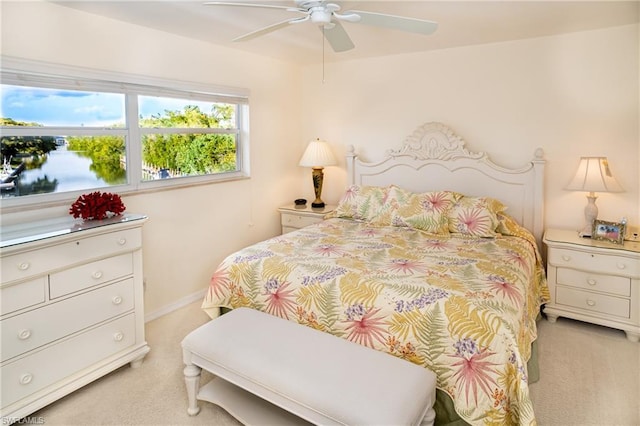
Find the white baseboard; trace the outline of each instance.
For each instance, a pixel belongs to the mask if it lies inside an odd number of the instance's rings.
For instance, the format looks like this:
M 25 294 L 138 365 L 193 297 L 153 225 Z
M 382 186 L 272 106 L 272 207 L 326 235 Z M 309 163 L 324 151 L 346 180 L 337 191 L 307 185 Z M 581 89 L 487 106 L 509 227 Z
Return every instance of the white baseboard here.
M 203 299 L 207 290 L 208 289 L 204 289 L 190 295 L 184 297 L 172 303 L 152 312 L 145 314 L 145 323 L 156 319 L 172 312 L 194 302 L 198 301 Z

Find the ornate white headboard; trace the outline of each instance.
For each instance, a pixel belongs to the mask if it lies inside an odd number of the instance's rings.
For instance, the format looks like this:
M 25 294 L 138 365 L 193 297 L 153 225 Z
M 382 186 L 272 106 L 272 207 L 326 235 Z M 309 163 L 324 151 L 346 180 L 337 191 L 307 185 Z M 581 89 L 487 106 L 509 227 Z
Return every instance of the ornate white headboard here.
M 503 202 L 508 208 L 508 213 L 522 225 L 531 231 L 540 245 L 543 232 L 543 191 L 545 162 L 542 149 L 538 148 L 529 164 L 520 169 L 510 169 L 499 166 L 492 162 L 486 154 L 469 152 L 465 147 L 465 141 L 455 134 L 453 130 L 441 123 L 432 122 L 423 125 L 407 138 L 401 148 L 388 151 L 384 160 L 374 163 L 368 163 L 360 160 L 355 153 L 353 146 L 349 146 L 347 156 L 347 168 L 349 184 L 380 186 L 394 184 L 414 192 L 420 192 L 436 190 L 452 190 L 468 195 L 493 197 Z

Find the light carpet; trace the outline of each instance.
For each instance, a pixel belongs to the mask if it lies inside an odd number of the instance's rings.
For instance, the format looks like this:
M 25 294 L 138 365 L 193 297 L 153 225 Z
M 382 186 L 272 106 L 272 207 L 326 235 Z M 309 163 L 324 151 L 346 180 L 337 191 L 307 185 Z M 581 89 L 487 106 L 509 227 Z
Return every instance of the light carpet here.
M 539 425 L 640 425 L 640 344 L 629 342 L 621 331 L 560 318 L 554 325 L 544 320 L 539 322 L 540 381 L 530 386 L 535 412 Z M 200 402 L 201 412 L 196 416 L 188 416 L 186 412 L 187 402 L 183 378 L 183 368 L 180 341 L 191 331 L 207 321 L 208 317 L 200 308 L 200 302 L 196 302 L 146 324 L 146 337 L 151 349 L 140 368 L 134 369 L 125 366 L 29 416 L 42 419 L 45 425 L 236 425 L 240 424 L 223 410 L 207 402 Z M 213 376 L 203 371 L 202 383 L 206 383 Z

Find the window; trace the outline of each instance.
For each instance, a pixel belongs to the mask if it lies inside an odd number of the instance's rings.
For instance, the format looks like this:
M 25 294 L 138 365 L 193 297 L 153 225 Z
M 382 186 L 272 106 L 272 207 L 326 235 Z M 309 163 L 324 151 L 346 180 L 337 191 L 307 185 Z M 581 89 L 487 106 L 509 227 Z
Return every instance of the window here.
M 142 145 L 142 181 L 187 176 L 233 172 L 238 170 L 237 147 L 236 107 L 232 104 L 205 102 L 196 102 L 172 98 L 145 96 L 138 96 L 140 118 L 139 122 Z
M 248 111 L 247 95 L 234 88 L 229 95 L 183 83 L 162 81 L 163 86 L 133 82 L 129 75 L 116 84 L 112 75 L 109 79 L 69 77 L 3 69 L 1 76 L 1 123 L 2 183 L 1 196 L 3 206 L 37 204 L 42 202 L 74 199 L 80 194 L 97 190 L 122 193 L 196 184 L 248 176 L 246 118 Z

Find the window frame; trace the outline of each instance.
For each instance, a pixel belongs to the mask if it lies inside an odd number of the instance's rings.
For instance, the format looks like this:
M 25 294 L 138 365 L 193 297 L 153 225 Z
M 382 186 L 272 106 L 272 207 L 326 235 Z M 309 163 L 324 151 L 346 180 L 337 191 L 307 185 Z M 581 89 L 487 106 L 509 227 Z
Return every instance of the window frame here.
M 31 208 L 68 204 L 84 193 L 100 190 L 126 195 L 176 189 L 180 188 L 249 178 L 249 91 L 244 89 L 149 77 L 19 59 L 0 55 L 0 79 L 2 84 L 114 93 L 125 95 L 125 128 L 91 127 L 1 127 L 2 133 L 9 136 L 50 136 L 55 134 L 92 136 L 109 135 L 124 136 L 127 156 L 126 184 L 57 193 L 40 194 L 23 197 L 2 198 L 0 206 L 0 212 L 9 212 Z M 142 177 L 142 140 L 140 136 L 145 133 L 216 133 L 233 134 L 236 139 L 236 171 L 144 181 Z M 205 132 L 200 128 L 170 128 L 156 129 L 139 128 L 138 97 L 142 96 L 174 97 L 179 99 L 236 104 L 235 129 L 225 129 L 207 128 Z

